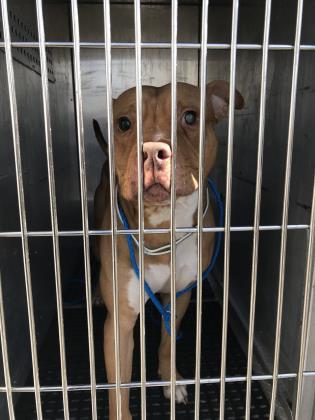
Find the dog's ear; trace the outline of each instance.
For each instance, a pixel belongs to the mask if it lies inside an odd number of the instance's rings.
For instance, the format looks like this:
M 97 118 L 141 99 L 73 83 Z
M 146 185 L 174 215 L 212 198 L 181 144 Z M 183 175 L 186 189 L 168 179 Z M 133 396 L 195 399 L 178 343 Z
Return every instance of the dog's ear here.
M 108 146 L 106 141 L 104 137 L 99 124 L 97 120 L 93 119 L 93 126 L 96 138 L 99 144 L 106 156 L 108 156 Z
M 224 118 L 228 117 L 229 107 L 229 83 L 223 80 L 217 80 L 210 82 L 207 86 L 207 102 L 211 104 L 213 115 L 214 120 L 217 122 Z M 235 109 L 242 109 L 244 106 L 244 99 L 239 91 L 235 89 Z

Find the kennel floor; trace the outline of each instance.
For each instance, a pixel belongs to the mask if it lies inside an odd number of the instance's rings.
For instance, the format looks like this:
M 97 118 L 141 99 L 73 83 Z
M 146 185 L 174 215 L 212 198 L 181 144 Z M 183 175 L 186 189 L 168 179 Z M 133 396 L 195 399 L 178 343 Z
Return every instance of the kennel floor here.
M 80 385 L 89 383 L 89 371 L 86 310 L 82 307 L 73 307 L 64 309 L 65 335 L 68 385 Z M 222 309 L 218 302 L 209 298 L 203 304 L 201 378 L 220 377 Z M 195 365 L 195 319 L 196 305 L 192 302 L 182 323 L 182 339 L 177 342 L 177 368 L 184 378 L 193 378 Z M 55 319 L 50 328 L 49 333 L 39 353 L 40 382 L 42 386 L 53 386 L 61 384 L 58 341 L 57 320 Z M 153 307 L 148 303 L 146 309 L 146 354 L 147 380 L 156 380 L 158 367 L 157 353 L 160 335 L 159 318 Z M 225 420 L 244 419 L 246 386 L 245 382 L 226 383 L 225 408 Z M 106 313 L 104 307 L 93 307 L 96 374 L 97 383 L 105 383 L 105 373 L 103 359 L 103 324 Z M 200 419 L 205 420 L 215 420 L 219 418 L 219 384 L 207 384 L 200 387 Z M 227 376 L 246 375 L 246 357 L 230 327 L 228 331 Z M 161 387 L 147 389 L 147 419 L 169 419 L 170 403 L 164 397 Z M 89 391 L 69 391 L 69 400 L 70 418 L 74 420 L 91 420 L 91 400 Z M 42 400 L 43 416 L 45 420 L 63 420 L 63 401 L 61 392 L 42 392 Z M 269 408 L 268 402 L 258 381 L 252 381 L 251 420 L 268 418 Z M 16 420 L 31 420 L 36 419 L 35 403 L 33 393 L 21 393 L 16 408 Z M 176 416 L 182 420 L 194 419 L 194 386 L 188 386 L 188 404 L 176 404 Z M 97 390 L 98 419 L 108 419 L 108 403 L 107 390 Z M 135 331 L 135 346 L 133 368 L 133 380 L 138 382 L 140 375 L 139 322 Z M 131 389 L 130 408 L 135 419 L 140 419 L 140 389 Z M 32 376 L 30 375 L 26 385 L 32 385 Z

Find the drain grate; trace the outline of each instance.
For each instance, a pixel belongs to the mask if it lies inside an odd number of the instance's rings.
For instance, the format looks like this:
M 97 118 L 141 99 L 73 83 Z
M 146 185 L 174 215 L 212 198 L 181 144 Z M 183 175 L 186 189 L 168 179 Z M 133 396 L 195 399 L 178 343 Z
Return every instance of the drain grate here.
M 65 309 L 65 327 L 68 379 L 70 385 L 89 384 L 89 375 L 86 312 L 81 308 Z M 221 309 L 218 303 L 212 300 L 203 303 L 203 323 L 201 373 L 202 377 L 218 377 L 220 370 L 221 336 Z M 195 359 L 195 314 L 196 306 L 192 302 L 182 325 L 183 339 L 178 343 L 177 358 L 177 368 L 184 378 L 193 378 Z M 57 321 L 52 325 L 45 343 L 39 352 L 40 378 L 42 386 L 51 386 L 60 384 L 60 372 L 57 329 Z M 159 341 L 159 327 L 154 325 L 158 319 L 152 307 L 148 303 L 146 322 L 146 330 L 147 380 L 156 380 L 158 367 L 157 352 Z M 246 384 L 242 382 L 226 383 L 225 420 L 239 420 L 244 418 Z M 215 420 L 219 418 L 219 384 L 201 385 L 200 406 L 200 419 L 205 420 Z M 246 358 L 232 331 L 228 330 L 227 376 L 246 375 Z M 105 378 L 102 347 L 103 324 L 105 316 L 105 308 L 94 308 L 94 326 L 96 369 L 97 383 L 105 383 Z M 162 388 L 147 388 L 147 419 L 169 419 L 170 402 L 164 398 Z M 91 403 L 89 391 L 70 391 L 69 395 L 70 417 L 77 420 L 91 420 Z M 47 392 L 42 394 L 43 415 L 46 420 L 63 420 L 62 396 L 61 392 Z M 268 402 L 263 393 L 259 382 L 252 382 L 252 404 L 251 419 L 268 419 L 269 410 Z M 33 395 L 21 393 L 16 411 L 16 419 L 32 420 L 36 417 Z M 194 419 L 194 386 L 188 386 L 188 404 L 177 404 L 176 413 L 182 420 Z M 108 419 L 108 406 L 107 391 L 97 390 L 98 419 Z M 137 325 L 135 333 L 135 352 L 133 374 L 133 380 L 138 381 L 140 377 L 139 348 L 139 326 Z M 131 392 L 130 407 L 134 418 L 140 418 L 140 390 L 134 388 Z M 28 384 L 32 384 L 31 375 Z

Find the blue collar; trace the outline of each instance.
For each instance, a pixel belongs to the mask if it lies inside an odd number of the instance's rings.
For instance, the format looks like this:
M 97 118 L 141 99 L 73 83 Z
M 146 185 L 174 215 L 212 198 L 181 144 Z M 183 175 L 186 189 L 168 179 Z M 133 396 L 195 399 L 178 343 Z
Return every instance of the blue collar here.
M 164 307 L 154 293 L 147 282 L 145 280 L 144 287 L 146 292 L 156 308 L 160 313 L 163 319 L 166 331 L 171 335 L 171 329 L 170 324 L 171 314 L 170 303 Z M 202 281 L 205 280 L 213 269 L 219 254 L 222 240 L 222 232 L 216 232 L 215 239 L 215 245 L 213 254 L 210 263 L 202 275 Z M 219 228 L 223 226 L 223 217 L 224 213 L 222 200 L 220 195 L 214 182 L 211 178 L 208 178 L 208 185 L 214 196 L 215 202 L 218 209 L 218 216 L 219 220 L 218 224 Z M 133 242 L 131 234 L 126 235 L 129 250 L 130 262 L 137 277 L 139 280 L 139 268 L 136 259 Z M 121 206 L 118 207 L 118 208 L 122 222 L 123 222 L 124 229 L 129 230 L 130 228 L 127 218 Z M 197 286 L 197 280 L 175 294 L 178 297 L 191 290 Z M 180 339 L 179 335 L 176 339 Z

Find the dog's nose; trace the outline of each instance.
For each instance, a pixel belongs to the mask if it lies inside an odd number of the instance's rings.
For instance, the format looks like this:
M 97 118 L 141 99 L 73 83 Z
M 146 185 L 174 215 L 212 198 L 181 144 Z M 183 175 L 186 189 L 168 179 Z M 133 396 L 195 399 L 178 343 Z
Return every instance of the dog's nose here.
M 171 158 L 172 152 L 171 154 L 171 149 L 169 145 L 163 142 L 145 142 L 143 146 L 143 160 L 144 164 L 147 162 L 152 162 L 157 169 L 161 169 L 167 162 Z
M 144 187 L 146 189 L 157 183 L 164 187 L 164 189 L 169 190 L 170 186 L 171 160 L 172 153 L 170 147 L 167 143 L 161 142 L 145 142 L 143 146 L 143 165 Z

